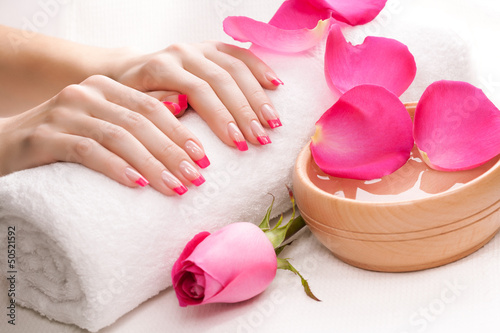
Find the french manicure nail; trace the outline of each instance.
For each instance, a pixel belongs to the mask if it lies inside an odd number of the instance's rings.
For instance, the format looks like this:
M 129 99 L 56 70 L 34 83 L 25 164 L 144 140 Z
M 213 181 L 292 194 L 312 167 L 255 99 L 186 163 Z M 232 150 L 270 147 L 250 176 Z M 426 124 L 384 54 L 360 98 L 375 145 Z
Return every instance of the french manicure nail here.
M 282 81 L 273 74 L 268 72 L 267 74 L 266 72 L 266 77 L 272 84 L 276 86 L 283 85 L 284 85 L 283 81 Z
M 149 181 L 136 171 L 133 169 L 129 167 L 128 166 L 125 170 L 125 173 L 126 175 L 129 179 L 142 187 L 144 187 L 149 184 Z
M 210 162 L 205 153 L 200 146 L 193 141 L 191 140 L 187 140 L 184 146 L 185 149 L 196 164 L 201 168 L 205 168 L 209 166 Z
M 250 126 L 253 133 L 256 138 L 261 145 L 264 145 L 272 143 L 269 137 L 261 125 L 257 120 L 252 120 Z
M 261 108 L 263 117 L 265 118 L 271 128 L 275 129 L 274 128 L 282 126 L 282 124 L 277 114 L 277 113 L 272 106 L 268 104 L 264 104 Z
M 181 112 L 181 108 L 179 104 L 167 101 L 163 101 L 163 104 L 175 115 L 179 114 Z
M 190 163 L 186 161 L 182 161 L 180 164 L 180 170 L 183 175 L 196 186 L 199 186 L 205 182 L 204 178 Z
M 187 97 L 188 96 L 184 94 L 180 94 L 179 96 L 178 94 L 178 103 L 181 109 L 182 110 L 186 110 L 188 106 Z
M 228 133 L 231 139 L 235 144 L 240 151 L 244 151 L 248 150 L 248 146 L 245 139 L 243 135 L 236 124 L 232 122 L 230 122 L 227 127 L 228 127 Z
M 161 175 L 163 180 L 168 187 L 176 192 L 177 194 L 182 195 L 188 191 L 187 187 L 180 182 L 174 175 L 169 172 L 165 170 L 161 172 Z

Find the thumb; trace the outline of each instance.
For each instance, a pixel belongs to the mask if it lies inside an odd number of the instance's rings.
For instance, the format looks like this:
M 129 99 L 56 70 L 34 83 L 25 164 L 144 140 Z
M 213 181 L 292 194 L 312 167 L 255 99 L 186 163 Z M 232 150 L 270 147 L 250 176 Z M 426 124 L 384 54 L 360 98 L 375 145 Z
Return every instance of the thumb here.
M 181 117 L 184 113 L 188 107 L 187 96 L 174 91 L 153 91 L 145 93 L 155 98 L 162 102 L 176 117 Z

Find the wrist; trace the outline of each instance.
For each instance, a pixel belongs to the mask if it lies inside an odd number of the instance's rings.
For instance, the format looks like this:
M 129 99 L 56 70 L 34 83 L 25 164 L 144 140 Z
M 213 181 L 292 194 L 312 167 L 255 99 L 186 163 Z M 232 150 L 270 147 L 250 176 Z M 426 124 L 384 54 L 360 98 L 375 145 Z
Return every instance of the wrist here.
M 131 67 L 134 65 L 135 60 L 140 54 L 136 52 L 129 48 L 123 47 L 124 48 L 102 49 L 101 53 L 98 55 L 98 59 L 94 62 L 97 64 L 97 67 L 94 74 L 98 74 L 107 76 L 114 80 L 119 81 L 120 77 Z

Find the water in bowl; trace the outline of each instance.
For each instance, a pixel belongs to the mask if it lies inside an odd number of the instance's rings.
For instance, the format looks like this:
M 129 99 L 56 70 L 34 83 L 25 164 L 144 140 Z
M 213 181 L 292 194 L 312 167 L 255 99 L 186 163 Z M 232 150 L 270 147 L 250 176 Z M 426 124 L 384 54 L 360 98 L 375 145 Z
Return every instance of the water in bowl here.
M 434 170 L 429 168 L 423 161 L 418 150 L 415 146 L 407 163 L 395 172 L 380 179 L 368 180 L 368 181 L 340 178 L 327 175 L 321 171 L 313 160 L 309 167 L 308 172 L 309 179 L 319 188 L 336 196 L 363 201 L 377 202 L 400 201 L 412 200 L 427 197 L 447 191 L 455 189 L 478 177 L 494 166 L 500 158 L 497 157 L 482 165 L 473 169 L 464 171 L 448 172 Z

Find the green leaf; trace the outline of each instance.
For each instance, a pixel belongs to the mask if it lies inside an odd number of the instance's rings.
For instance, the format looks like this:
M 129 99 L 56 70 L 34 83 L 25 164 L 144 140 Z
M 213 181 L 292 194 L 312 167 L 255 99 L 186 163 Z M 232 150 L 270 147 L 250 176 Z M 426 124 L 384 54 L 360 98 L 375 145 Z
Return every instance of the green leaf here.
M 294 235 L 304 227 L 307 225 L 302 217 L 303 216 L 298 216 L 286 225 L 288 226 L 285 237 L 285 241 L 292 237 Z
M 288 243 L 280 246 L 276 248 L 275 249 L 276 256 L 280 256 L 278 255 L 283 251 L 285 247 L 292 244 L 294 242 L 292 241 Z
M 290 263 L 287 259 L 277 258 L 278 262 L 278 268 L 291 271 L 300 277 L 302 285 L 306 294 L 312 299 L 319 302 L 322 301 L 316 297 L 312 292 L 307 281 L 302 276 Z
M 259 228 L 264 231 L 266 231 L 270 229 L 270 218 L 272 209 L 275 199 L 275 198 L 271 193 L 272 198 L 273 198 L 271 203 L 262 221 L 259 225 Z
M 291 237 L 299 231 L 306 225 L 305 222 L 301 216 L 295 217 L 296 212 L 295 209 L 295 202 L 292 191 L 287 187 L 289 194 L 293 209 L 291 218 L 286 225 L 282 225 L 283 215 L 281 215 L 280 219 L 272 229 L 270 227 L 269 220 L 273 203 L 274 203 L 274 195 L 273 197 L 273 201 L 259 227 L 263 230 L 275 249 L 281 246 L 283 242 Z
M 276 228 L 276 227 L 271 230 L 264 231 L 264 232 L 273 245 L 275 249 L 281 246 L 281 245 L 284 240 L 285 239 L 287 226 L 283 226 L 283 227 Z

